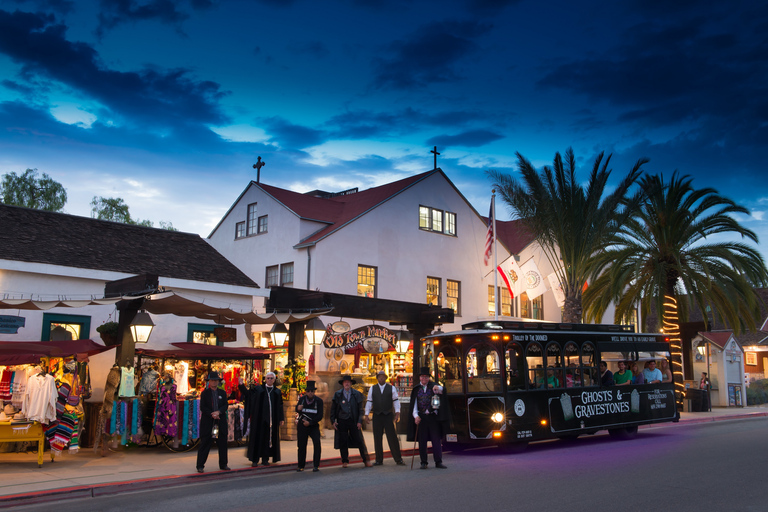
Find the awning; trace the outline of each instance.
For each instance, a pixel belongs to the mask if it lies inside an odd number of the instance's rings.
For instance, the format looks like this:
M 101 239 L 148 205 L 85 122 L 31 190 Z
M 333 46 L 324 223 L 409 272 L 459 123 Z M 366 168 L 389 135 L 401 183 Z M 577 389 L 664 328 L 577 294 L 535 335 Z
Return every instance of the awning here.
M 180 343 L 171 343 L 176 349 L 155 350 L 142 348 L 136 348 L 136 355 L 158 358 L 169 358 L 193 360 L 226 359 L 267 359 L 272 355 L 279 352 L 275 350 L 267 350 L 248 347 L 230 347 L 207 345 L 203 344 L 178 342 Z
M 103 352 L 114 347 L 108 347 L 88 339 L 83 340 L 70 340 L 39 342 L 33 341 L 8 341 L 0 342 L 0 364 L 8 365 L 15 364 L 33 364 L 39 362 L 41 357 L 63 357 L 76 356 L 80 361 L 89 356 Z
M 219 302 L 202 297 L 188 296 L 172 291 L 168 291 L 140 296 L 128 296 L 109 298 L 74 300 L 56 300 L 15 299 L 0 298 L 0 309 L 37 310 L 44 311 L 59 307 L 68 308 L 102 305 L 113 306 L 121 300 L 129 300 L 146 299 L 142 307 L 152 314 L 167 314 L 211 320 L 223 325 L 260 324 L 290 323 L 304 321 L 329 313 L 332 308 L 272 313 L 257 313 L 249 309 L 238 309 L 231 304 Z

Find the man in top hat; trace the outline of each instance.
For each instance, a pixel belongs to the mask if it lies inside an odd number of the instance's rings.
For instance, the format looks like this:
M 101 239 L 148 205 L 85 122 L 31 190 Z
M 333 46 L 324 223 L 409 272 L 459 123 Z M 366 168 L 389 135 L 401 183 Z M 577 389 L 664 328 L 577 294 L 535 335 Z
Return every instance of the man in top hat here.
M 432 405 L 432 397 L 436 394 L 442 394 L 443 387 L 431 381 L 429 367 L 421 367 L 419 378 L 420 384 L 413 388 L 410 398 L 411 413 L 409 416 L 408 441 L 414 441 L 418 440 L 421 469 L 427 469 L 428 463 L 427 443 L 431 441 L 435 467 L 443 469 L 447 468 L 442 462 L 442 448 L 441 441 L 448 423 L 448 411 L 447 404 L 435 410 Z
M 375 453 L 375 459 L 374 466 L 383 465 L 383 436 L 385 432 L 390 450 L 397 465 L 405 465 L 402 457 L 394 423 L 400 421 L 400 404 L 397 389 L 387 382 L 387 376 L 384 370 L 379 370 L 376 377 L 378 384 L 370 387 L 365 408 L 365 419 L 373 411 L 373 430 Z
M 297 415 L 296 421 L 297 425 L 298 463 L 297 471 L 302 472 L 305 466 L 308 438 L 312 438 L 314 451 L 313 456 L 313 472 L 318 472 L 321 458 L 320 430 L 319 425 L 323 417 L 323 400 L 315 396 L 316 388 L 314 380 L 308 380 L 306 386 L 305 394 L 301 396 L 295 408 Z
M 210 371 L 206 378 L 207 385 L 200 395 L 200 422 L 199 426 L 200 440 L 198 451 L 196 467 L 199 473 L 203 473 L 204 469 L 213 441 L 213 433 L 214 425 L 218 425 L 218 431 L 216 439 L 219 455 L 219 466 L 221 470 L 229 471 L 227 444 L 228 430 L 227 409 L 228 405 L 226 392 L 218 386 L 222 379 L 216 371 Z
M 342 466 L 346 468 L 349 462 L 349 447 L 358 447 L 365 466 L 370 468 L 371 464 L 362 434 L 363 409 L 365 404 L 363 394 L 351 387 L 356 383 L 349 375 L 344 375 L 339 382 L 343 387 L 334 394 L 331 405 L 331 421 L 335 429 L 334 444 L 334 449 L 339 449 L 342 460 Z

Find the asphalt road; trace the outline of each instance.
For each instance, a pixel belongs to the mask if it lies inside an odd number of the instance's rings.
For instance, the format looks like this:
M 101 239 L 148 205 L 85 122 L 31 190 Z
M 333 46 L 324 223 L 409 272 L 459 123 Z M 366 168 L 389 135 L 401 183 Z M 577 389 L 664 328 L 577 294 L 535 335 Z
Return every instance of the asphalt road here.
M 523 453 L 507 454 L 494 450 L 475 450 L 444 456 L 448 470 L 435 469 L 419 470 L 417 460 L 414 470 L 396 466 L 389 458 L 383 467 L 364 469 L 360 463 L 344 469 L 340 467 L 327 468 L 318 473 L 288 473 L 249 477 L 149 491 L 17 507 L 9 510 L 42 511 L 152 511 L 223 510 L 231 512 L 242 510 L 365 512 L 413 510 L 442 512 L 500 510 L 621 512 L 642 511 L 768 511 L 768 494 L 765 489 L 765 462 L 768 449 L 768 417 L 687 425 L 669 425 L 640 431 L 635 440 L 618 441 L 602 435 L 569 442 L 557 441 L 532 445 Z

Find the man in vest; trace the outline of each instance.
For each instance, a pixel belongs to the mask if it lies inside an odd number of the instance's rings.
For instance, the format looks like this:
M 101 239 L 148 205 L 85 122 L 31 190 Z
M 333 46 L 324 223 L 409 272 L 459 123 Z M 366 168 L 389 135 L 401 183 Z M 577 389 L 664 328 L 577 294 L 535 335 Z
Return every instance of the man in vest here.
M 406 465 L 402 458 L 394 423 L 400 421 L 400 403 L 396 388 L 386 382 L 387 376 L 384 370 L 379 370 L 377 374 L 377 385 L 373 385 L 369 390 L 365 411 L 366 422 L 369 414 L 373 411 L 373 430 L 375 453 L 375 459 L 374 466 L 383 465 L 383 434 L 386 433 L 389 448 L 397 465 Z
M 410 399 L 411 415 L 408 428 L 408 441 L 418 441 L 421 464 L 420 469 L 428 469 L 428 442 L 431 443 L 436 468 L 447 469 L 442 462 L 442 447 L 441 442 L 449 420 L 447 415 L 448 407 L 443 405 L 436 410 L 432 404 L 432 397 L 436 394 L 442 394 L 444 388 L 431 380 L 429 367 L 421 367 L 419 378 L 419 384 L 413 388 Z

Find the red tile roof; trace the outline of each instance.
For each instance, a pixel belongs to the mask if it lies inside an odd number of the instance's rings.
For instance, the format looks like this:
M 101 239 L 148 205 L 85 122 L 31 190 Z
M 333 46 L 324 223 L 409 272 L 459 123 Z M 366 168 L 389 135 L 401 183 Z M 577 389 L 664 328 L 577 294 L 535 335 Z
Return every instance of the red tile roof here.
M 729 330 L 725 331 L 699 332 L 698 334 L 713 344 L 719 347 L 721 350 L 724 349 L 729 340 L 733 335 L 733 331 Z
M 496 223 L 497 238 L 508 250 L 513 255 L 519 254 L 523 249 L 535 240 L 535 236 L 524 226 L 522 220 L 503 221 L 497 220 Z M 488 223 L 488 217 L 482 217 L 484 223 Z

